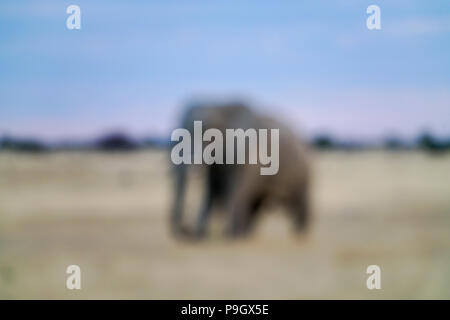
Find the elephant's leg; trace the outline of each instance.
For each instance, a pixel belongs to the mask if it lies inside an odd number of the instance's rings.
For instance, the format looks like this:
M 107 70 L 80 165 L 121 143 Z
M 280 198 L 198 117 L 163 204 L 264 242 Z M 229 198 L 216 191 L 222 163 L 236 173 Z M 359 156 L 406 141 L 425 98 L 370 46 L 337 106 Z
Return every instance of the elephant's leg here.
M 196 236 L 202 238 L 200 237 L 204 237 L 207 233 L 207 227 L 209 219 L 211 213 L 212 201 L 211 196 L 207 195 L 205 198 L 197 218 L 196 231 Z
M 172 210 L 171 221 L 171 225 L 172 231 L 176 234 L 183 233 L 182 223 L 183 211 L 185 190 L 186 186 L 186 177 L 187 165 L 182 164 L 174 168 L 175 180 L 174 201 L 174 205 Z
M 306 231 L 310 221 L 310 201 L 308 191 L 306 187 L 303 187 L 296 191 L 290 200 L 289 204 L 289 208 L 291 212 L 294 224 L 295 230 L 298 232 L 302 232 Z
M 256 212 L 260 204 L 259 198 L 256 191 L 257 187 L 251 179 L 244 179 L 238 183 L 237 183 L 228 201 L 229 205 L 229 223 L 226 231 L 228 235 L 232 237 L 246 235 L 253 225 Z
M 196 235 L 199 237 L 204 237 L 206 234 L 208 221 L 210 216 L 213 202 L 214 192 L 215 192 L 213 179 L 211 173 L 212 167 L 208 167 L 205 174 L 205 182 L 204 195 L 201 207 L 197 218 L 196 231 Z
M 261 194 L 254 194 L 251 198 L 249 202 L 249 209 L 247 217 L 245 221 L 244 222 L 242 229 L 242 233 L 246 234 L 251 232 L 254 227 L 255 226 L 258 219 L 260 213 L 260 209 L 264 201 L 265 197 L 265 195 Z
M 241 236 L 244 232 L 245 227 L 248 222 L 250 208 L 248 202 L 241 197 L 236 196 L 231 202 L 229 212 L 229 217 L 228 226 L 226 230 L 226 234 L 231 237 Z

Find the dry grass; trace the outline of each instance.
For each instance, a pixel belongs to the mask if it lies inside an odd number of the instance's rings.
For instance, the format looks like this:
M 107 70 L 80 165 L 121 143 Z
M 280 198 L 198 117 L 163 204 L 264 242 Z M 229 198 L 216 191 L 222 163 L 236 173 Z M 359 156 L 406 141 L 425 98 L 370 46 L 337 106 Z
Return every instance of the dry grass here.
M 112 155 L 96 153 L 59 153 L 36 155 L 0 153 L 0 298 L 98 298 L 135 298 L 139 299 L 186 298 L 288 298 L 450 298 L 450 156 L 432 157 L 418 153 L 395 153 L 374 152 L 352 153 L 324 153 L 315 155 L 315 180 L 314 191 L 315 219 L 307 239 L 297 239 L 291 233 L 289 222 L 279 208 L 263 216 L 253 237 L 244 241 L 229 242 L 223 239 L 219 231 L 220 221 L 215 221 L 210 239 L 202 244 L 175 241 L 168 232 L 167 221 L 171 194 L 167 156 L 159 151 Z M 72 263 L 82 268 L 82 291 L 70 291 L 65 288 L 65 268 Z M 382 290 L 368 290 L 365 286 L 366 279 L 365 268 L 371 264 L 378 264 L 382 270 Z

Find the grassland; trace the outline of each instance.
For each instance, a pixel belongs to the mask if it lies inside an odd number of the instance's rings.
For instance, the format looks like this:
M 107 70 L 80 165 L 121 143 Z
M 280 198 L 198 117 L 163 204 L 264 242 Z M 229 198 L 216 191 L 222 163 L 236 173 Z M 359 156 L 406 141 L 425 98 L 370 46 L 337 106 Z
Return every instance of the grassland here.
M 167 155 L 162 152 L 149 151 L 122 154 L 82 153 L 70 152 L 62 153 L 26 154 L 0 153 L 0 299 L 33 298 L 50 299 L 107 298 L 151 299 L 176 298 L 256 298 L 273 299 L 324 298 L 363 299 L 450 298 L 450 155 L 432 156 L 416 152 L 334 152 L 315 154 L 314 159 L 314 220 L 307 238 L 296 238 L 291 232 L 289 222 L 280 207 L 266 210 L 254 235 L 248 239 L 239 241 L 225 241 L 220 232 L 220 217 L 213 221 L 211 237 L 203 243 L 188 243 L 173 239 L 167 225 L 172 193 Z M 82 290 L 66 290 L 66 266 L 78 264 L 82 271 Z M 372 264 L 380 265 L 382 273 L 382 290 L 366 289 L 366 267 Z M 188 210 L 194 212 L 198 188 L 193 182 Z

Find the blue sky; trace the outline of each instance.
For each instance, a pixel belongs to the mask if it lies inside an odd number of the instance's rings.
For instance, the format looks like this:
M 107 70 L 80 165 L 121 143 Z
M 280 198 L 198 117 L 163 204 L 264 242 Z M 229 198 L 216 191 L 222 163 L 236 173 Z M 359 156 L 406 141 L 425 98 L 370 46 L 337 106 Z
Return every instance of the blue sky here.
M 56 139 L 88 137 L 109 130 L 122 129 L 136 135 L 167 134 L 174 127 L 185 102 L 192 97 L 245 97 L 265 111 L 274 114 L 308 134 L 326 131 L 345 137 L 375 138 L 390 134 L 410 137 L 427 128 L 439 135 L 450 135 L 450 4 L 449 0 L 435 1 L 260 1 L 239 0 L 170 1 L 17 1 L 1 0 L 0 5 L 0 133 Z M 381 7 L 381 30 L 369 31 L 366 27 L 366 9 L 371 3 Z M 66 8 L 73 3 L 81 7 L 81 30 L 67 30 L 66 25 Z

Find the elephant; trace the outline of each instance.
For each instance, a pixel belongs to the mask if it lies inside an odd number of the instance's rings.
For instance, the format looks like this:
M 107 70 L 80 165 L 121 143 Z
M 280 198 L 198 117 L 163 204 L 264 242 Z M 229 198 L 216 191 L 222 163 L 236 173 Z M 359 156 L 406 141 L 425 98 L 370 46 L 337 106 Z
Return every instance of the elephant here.
M 262 175 L 260 170 L 263 164 L 222 164 L 216 163 L 204 164 L 206 173 L 203 180 L 204 194 L 196 222 L 194 230 L 189 230 L 182 226 L 184 200 L 186 188 L 187 170 L 196 164 L 180 164 L 174 165 L 174 199 L 170 224 L 173 231 L 176 235 L 190 235 L 196 238 L 203 238 L 207 233 L 207 226 L 213 205 L 221 205 L 225 210 L 227 217 L 226 235 L 230 237 L 236 237 L 249 234 L 254 224 L 262 205 L 268 201 L 284 204 L 290 213 L 296 230 L 302 233 L 306 232 L 310 216 L 310 167 L 307 146 L 286 125 L 270 117 L 259 114 L 244 103 L 236 102 L 226 103 L 200 103 L 188 107 L 181 121 L 181 127 L 193 133 L 193 121 L 202 121 L 204 129 L 215 128 L 224 134 L 226 129 L 240 128 L 245 130 L 249 128 L 260 129 L 279 129 L 279 169 L 277 173 L 272 175 Z M 245 152 L 248 157 L 249 152 L 247 144 Z

